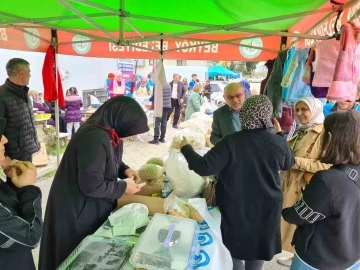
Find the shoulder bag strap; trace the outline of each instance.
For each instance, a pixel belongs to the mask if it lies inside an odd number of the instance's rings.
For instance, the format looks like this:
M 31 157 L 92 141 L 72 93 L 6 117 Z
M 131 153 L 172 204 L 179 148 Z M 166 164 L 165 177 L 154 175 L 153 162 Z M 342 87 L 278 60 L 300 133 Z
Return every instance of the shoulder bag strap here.
M 360 175 L 358 171 L 346 165 L 341 165 L 334 168 L 342 172 L 347 175 L 348 179 L 354 182 L 355 184 L 359 189 L 360 191 Z

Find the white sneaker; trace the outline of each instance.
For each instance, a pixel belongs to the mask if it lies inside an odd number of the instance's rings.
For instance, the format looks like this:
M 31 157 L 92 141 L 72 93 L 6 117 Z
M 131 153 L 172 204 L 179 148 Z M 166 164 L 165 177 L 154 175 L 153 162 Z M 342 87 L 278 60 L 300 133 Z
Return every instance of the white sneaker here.
M 295 255 L 290 255 L 288 256 L 283 256 L 278 258 L 277 261 L 280 264 L 286 266 L 291 266 L 294 256 Z

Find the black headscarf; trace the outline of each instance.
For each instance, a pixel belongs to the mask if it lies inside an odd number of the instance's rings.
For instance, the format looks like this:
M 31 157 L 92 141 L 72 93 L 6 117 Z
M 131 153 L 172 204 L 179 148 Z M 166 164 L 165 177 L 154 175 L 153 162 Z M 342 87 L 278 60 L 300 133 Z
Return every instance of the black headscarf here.
M 96 125 L 111 132 L 109 133 L 113 140 L 114 138 L 111 130 L 115 131 L 118 137 L 123 138 L 132 136 L 150 131 L 149 130 L 146 114 L 137 101 L 132 98 L 121 96 L 123 97 L 116 97 L 112 98 L 99 107 L 96 111 L 86 122 L 84 126 L 89 125 Z

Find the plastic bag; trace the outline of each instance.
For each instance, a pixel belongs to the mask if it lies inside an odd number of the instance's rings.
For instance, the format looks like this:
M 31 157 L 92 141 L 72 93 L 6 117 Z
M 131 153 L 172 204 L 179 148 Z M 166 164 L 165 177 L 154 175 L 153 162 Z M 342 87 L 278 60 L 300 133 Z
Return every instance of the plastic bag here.
M 206 141 L 205 134 L 200 133 L 195 130 L 189 128 L 185 128 L 180 130 L 176 132 L 171 145 L 171 148 L 180 149 L 180 146 L 183 139 L 185 137 L 188 141 L 191 146 L 196 149 L 200 149 L 205 147 Z
M 173 191 L 164 201 L 164 212 L 170 215 L 185 218 L 190 218 L 195 220 L 199 222 L 203 222 L 205 220 L 204 219 L 199 211 L 189 203 L 187 199 L 177 197 Z
M 190 128 L 204 134 L 207 134 L 208 129 L 208 125 L 202 120 L 197 118 L 194 118 L 181 123 L 179 126 L 180 129 Z
M 189 169 L 187 163 L 183 161 L 179 160 L 177 151 L 175 149 L 171 149 L 169 158 L 167 162 L 166 170 L 166 174 L 174 191 L 177 196 L 189 198 L 194 197 L 202 193 L 205 182 L 204 179 L 193 171 Z
M 200 112 L 196 112 L 195 114 L 194 112 L 190 118 L 190 120 L 195 119 L 198 121 L 202 121 L 203 122 L 207 125 L 208 129 L 210 129 L 212 128 L 213 118 L 204 113 Z

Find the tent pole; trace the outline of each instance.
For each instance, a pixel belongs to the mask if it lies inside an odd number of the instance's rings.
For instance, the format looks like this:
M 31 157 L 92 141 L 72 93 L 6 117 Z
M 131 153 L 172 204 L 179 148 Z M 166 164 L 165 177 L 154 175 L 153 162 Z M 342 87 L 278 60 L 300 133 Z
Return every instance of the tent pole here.
M 287 37 L 283 37 L 285 36 L 281 37 L 280 50 L 281 51 L 285 49 L 287 45 Z
M 82 19 L 107 36 L 114 42 L 117 42 L 117 39 L 111 33 L 106 30 L 93 20 L 89 17 L 78 10 L 65 1 L 63 0 L 57 0 L 59 3 L 76 14 Z
M 120 11 L 119 20 L 120 18 L 119 23 L 120 23 L 119 28 L 119 40 L 121 43 L 124 39 L 124 25 L 125 19 L 124 21 L 125 15 L 124 16 L 125 10 L 125 0 L 120 0 L 120 8 L 119 13 Z
M 163 39 L 161 39 L 160 42 L 160 52 L 161 60 L 163 63 L 163 52 L 164 54 L 163 45 Z M 161 35 L 163 34 L 162 32 Z
M 60 162 L 60 148 L 59 129 L 59 118 L 60 120 L 59 111 L 59 103 L 57 98 L 55 101 L 55 118 L 56 138 L 56 146 L 57 162 L 57 166 L 59 166 Z M 56 90 L 58 94 L 58 80 L 61 78 L 58 78 L 58 74 L 57 70 L 58 66 L 57 53 L 58 55 L 57 36 L 57 31 L 56 29 L 52 29 L 51 32 L 53 44 L 55 51 L 55 66 L 56 86 Z

